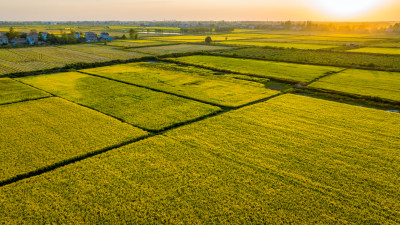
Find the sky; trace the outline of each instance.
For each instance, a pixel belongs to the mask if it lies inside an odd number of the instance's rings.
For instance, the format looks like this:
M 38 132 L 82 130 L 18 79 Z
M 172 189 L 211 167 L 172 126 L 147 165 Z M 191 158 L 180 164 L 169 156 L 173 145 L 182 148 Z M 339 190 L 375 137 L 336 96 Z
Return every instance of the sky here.
M 80 21 L 84 20 L 97 21 L 113 20 L 128 21 L 159 20 L 168 20 L 191 21 L 200 20 L 205 21 L 209 20 L 244 21 L 273 21 L 282 20 L 303 21 L 307 20 L 318 21 L 400 21 L 400 0 L 32 0 L 25 0 L 11 1 L 1 0 L 0 7 L 0 21 Z

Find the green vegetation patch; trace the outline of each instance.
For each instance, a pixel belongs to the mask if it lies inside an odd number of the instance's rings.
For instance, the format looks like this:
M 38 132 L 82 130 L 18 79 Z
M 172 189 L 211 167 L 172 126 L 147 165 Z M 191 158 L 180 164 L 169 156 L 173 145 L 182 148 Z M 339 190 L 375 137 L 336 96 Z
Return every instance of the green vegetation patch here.
M 83 44 L 81 45 L 72 45 L 62 46 L 62 48 L 91 54 L 108 58 L 110 60 L 126 60 L 148 56 L 147 54 L 139 53 L 138 52 L 126 51 L 118 49 L 112 46 L 101 45 L 95 44 Z
M 299 96 L 285 95 L 268 101 L 192 124 L 80 162 L 63 167 L 45 174 L 10 185 L 1 187 L 0 222 L 27 223 L 111 223 L 154 224 L 159 223 L 182 224 L 245 224 L 250 222 L 256 224 L 382 224 L 399 222 L 400 197 L 398 180 L 400 164 L 398 150 L 400 146 L 400 114 L 359 107 Z
M 190 100 L 162 93 L 149 90 L 118 82 L 74 72 L 64 73 L 19 78 L 22 82 L 27 83 L 56 95 L 116 117 L 134 125 L 144 128 L 154 130 L 158 130 L 216 112 L 219 108 Z
M 367 69 L 376 68 L 386 70 L 393 70 L 400 71 L 400 57 L 396 57 L 392 55 L 378 55 L 368 54 L 349 52 L 345 52 L 317 50 L 284 49 L 263 48 L 260 47 L 256 48 L 249 48 L 226 50 L 228 51 L 214 52 L 217 54 L 229 56 L 235 56 L 273 60 L 291 62 L 336 66 L 364 68 L 369 68 Z
M 145 53 L 149 54 L 153 54 L 160 55 L 177 53 L 194 52 L 206 51 L 221 50 L 229 49 L 229 47 L 220 46 L 204 45 L 198 45 L 192 44 L 194 45 L 188 44 L 181 44 L 179 45 L 169 45 L 165 46 L 147 47 L 139 48 L 135 49 L 136 51 Z
M 314 83 L 310 85 L 311 87 L 337 91 L 354 94 L 372 97 L 378 97 L 383 99 L 387 99 L 391 100 L 400 101 L 400 73 L 365 70 L 350 69 L 345 71 L 323 78 Z
M 156 41 L 150 40 L 115 40 L 117 41 L 108 42 L 107 45 L 121 47 L 139 47 L 155 45 L 166 44 L 163 42 Z
M 203 101 L 226 106 L 231 106 L 235 107 L 274 95 L 280 92 L 267 89 L 263 84 L 238 79 L 234 79 L 221 75 L 215 75 L 213 71 L 194 67 L 184 67 L 176 64 L 156 63 L 134 63 L 130 64 L 120 65 L 82 70 L 84 72 L 98 75 L 134 84 L 185 96 Z
M 217 42 L 222 44 L 237 45 L 256 46 L 266 47 L 283 48 L 288 48 L 307 49 L 323 49 L 336 47 L 338 46 L 332 45 L 315 44 L 295 43 L 283 43 L 275 42 L 277 43 L 270 42 L 250 41 L 224 41 L 220 42 Z
M 368 53 L 382 54 L 386 54 L 399 55 L 400 53 L 400 48 L 380 48 L 368 47 L 364 47 L 366 48 L 361 48 L 357 49 L 349 50 L 349 52 L 353 52 Z
M 308 65 L 304 65 L 287 63 L 276 62 L 257 60 L 232 58 L 216 56 L 195 56 L 181 57 L 173 60 L 181 62 L 210 68 L 254 75 L 274 78 L 292 81 L 308 82 L 313 80 L 328 73 L 339 71 L 341 68 Z
M 87 153 L 116 145 L 146 135 L 146 132 L 100 113 L 58 98 L 48 98 L 44 99 L 24 102 L 0 106 L 0 112 L 1 116 L 0 125 L 0 181 L 25 173 L 39 169 L 67 159 L 83 155 Z
M 21 101 L 26 100 L 36 99 L 46 97 L 51 95 L 44 92 L 26 85 L 20 83 L 11 79 L 7 78 L 0 78 L 0 104 L 2 104 Z

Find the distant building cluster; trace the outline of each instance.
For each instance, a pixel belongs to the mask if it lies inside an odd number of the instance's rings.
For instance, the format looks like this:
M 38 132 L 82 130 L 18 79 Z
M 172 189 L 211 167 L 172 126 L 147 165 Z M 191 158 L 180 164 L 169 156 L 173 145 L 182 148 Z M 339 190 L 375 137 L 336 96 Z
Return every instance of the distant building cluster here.
M 7 45 L 11 44 L 13 46 L 32 45 L 30 46 L 37 45 L 41 45 L 45 44 L 49 37 L 49 33 L 47 32 L 40 32 L 39 34 L 35 32 L 31 32 L 28 34 L 22 32 L 20 36 L 20 37 L 16 37 L 10 40 L 9 39 L 4 33 L 0 33 L 0 46 L 3 45 Z M 93 32 L 86 32 L 84 37 L 83 38 L 79 32 L 75 32 L 74 37 L 75 39 L 82 40 L 86 42 L 91 42 L 106 41 L 104 40 L 110 41 L 114 39 L 106 32 L 102 32 L 99 37 L 98 34 Z M 74 34 L 69 34 L 67 36 L 69 37 Z

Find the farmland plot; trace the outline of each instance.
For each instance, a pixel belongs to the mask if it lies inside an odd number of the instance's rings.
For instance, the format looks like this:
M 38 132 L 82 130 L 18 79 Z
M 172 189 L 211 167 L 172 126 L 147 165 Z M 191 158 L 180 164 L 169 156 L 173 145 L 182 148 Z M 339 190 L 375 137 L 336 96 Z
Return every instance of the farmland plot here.
M 277 43 L 272 42 L 268 42 L 250 41 L 223 41 L 217 43 L 232 45 L 256 46 L 266 47 L 283 48 L 288 48 L 307 49 L 323 49 L 336 47 L 338 46 L 332 45 L 316 44 L 296 43 L 283 43 L 275 42 Z
M 247 81 L 235 79 L 229 79 L 221 75 L 212 75 L 212 71 L 208 70 L 191 67 L 186 67 L 186 70 L 176 64 L 154 63 L 134 63 L 130 64 L 120 65 L 82 70 L 84 72 L 135 84 L 184 96 L 219 105 L 235 107 L 274 95 L 280 92 L 266 89 L 263 84 Z
M 107 46 L 94 44 L 85 44 L 81 45 L 72 45 L 62 46 L 62 48 L 91 54 L 99 56 L 105 57 L 109 60 L 106 61 L 115 60 L 125 60 L 143 57 L 148 55 L 145 54 L 136 52 L 120 50 L 115 48 L 111 46 Z
M 6 105 L 0 105 L 0 181 L 44 167 L 48 166 L 61 161 L 125 142 L 146 135 L 147 133 L 139 129 L 97 112 L 74 104 L 58 98 L 48 98 L 46 99 L 36 100 Z
M 361 48 L 357 49 L 349 50 L 349 52 L 369 53 L 382 54 L 399 55 L 400 53 L 400 48 L 381 48 L 375 47 L 377 48 L 371 47 L 364 47 L 366 48 Z
M 148 47 L 138 48 L 134 50 L 137 51 L 144 53 L 160 55 L 176 53 L 194 52 L 207 51 L 218 50 L 222 50 L 229 49 L 230 47 L 206 45 L 195 45 L 185 44 L 182 44 L 178 45 L 170 45 L 164 46 Z
M 10 103 L 15 102 L 26 100 L 35 99 L 46 97 L 51 95 L 44 92 L 26 85 L 20 83 L 8 78 L 0 78 L 0 104 Z
M 118 40 L 114 41 L 107 43 L 107 45 L 119 47 L 141 47 L 154 45 L 158 45 L 165 44 L 164 42 L 155 41 L 151 40 Z
M 246 59 L 241 59 L 224 57 L 214 56 L 203 56 L 191 56 L 172 59 L 181 62 L 210 68 L 254 75 L 275 78 L 284 80 L 306 82 L 314 80 L 314 79 L 329 73 L 340 71 L 342 69 L 335 67 L 331 67 L 307 65 L 303 65 L 287 63 L 276 62 Z
M 391 72 L 387 72 L 367 70 L 362 70 L 350 69 L 345 71 L 323 78 L 314 83 L 310 85 L 311 87 L 337 91 L 365 96 L 374 97 L 379 97 L 379 98 L 392 100 L 400 102 L 400 73 Z
M 64 73 L 19 78 L 21 81 L 77 103 L 84 105 L 120 119 L 127 122 L 140 127 L 153 130 L 159 130 L 180 123 L 195 119 L 199 117 L 214 113 L 220 109 L 216 107 L 186 99 L 129 85 L 118 82 L 74 72 Z
M 66 166 L 45 174 L 13 184 L 1 188 L 0 222 L 85 223 L 117 223 L 121 221 L 142 224 L 160 223 L 183 224 L 241 224 L 251 222 L 255 224 L 335 224 L 399 224 L 400 195 L 398 182 L 400 163 L 399 147 L 400 149 L 400 114 L 364 108 L 294 95 L 285 95 L 268 101 L 215 117 L 174 130 L 77 163 Z

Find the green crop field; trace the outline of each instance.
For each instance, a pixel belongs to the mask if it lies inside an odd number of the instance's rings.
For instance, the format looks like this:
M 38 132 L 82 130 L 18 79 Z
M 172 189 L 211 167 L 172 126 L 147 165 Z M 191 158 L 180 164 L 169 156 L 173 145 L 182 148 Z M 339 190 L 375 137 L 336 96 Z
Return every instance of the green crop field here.
M 173 60 L 180 62 L 196 65 L 217 69 L 241 73 L 250 74 L 293 81 L 307 82 L 311 81 L 328 73 L 340 71 L 340 68 L 319 66 L 305 65 L 256 60 L 248 59 L 241 59 L 224 57 L 214 56 L 189 56 L 187 57 L 181 57 Z
M 18 78 L 23 82 L 47 91 L 53 94 L 113 116 L 132 124 L 144 128 L 154 130 L 159 130 L 176 124 L 195 119 L 199 117 L 214 113 L 219 110 L 219 108 L 190 100 L 158 92 L 156 92 L 126 84 L 75 72 L 64 73 Z
M 224 41 L 220 42 L 217 42 L 221 44 L 235 45 L 254 46 L 268 47 L 281 48 L 288 48 L 307 49 L 323 49 L 336 47 L 338 46 L 330 45 L 316 44 L 296 43 L 283 43 L 275 42 L 277 43 L 271 42 L 270 42 L 250 41 Z
M 179 44 L 181 45 L 171 45 L 161 46 L 149 47 L 135 48 L 135 52 L 136 51 L 148 54 L 153 54 L 160 55 L 178 53 L 193 52 L 210 51 L 231 49 L 228 47 L 223 46 L 203 45 Z
M 105 223 L 158 224 L 379 224 L 400 224 L 399 161 L 400 137 L 400 114 L 353 106 L 300 96 L 285 95 L 271 100 L 183 127 L 58 169 L 41 175 L 2 187 L 0 191 L 0 223 Z
M 354 94 L 372 97 L 379 97 L 379 98 L 392 100 L 400 102 L 400 73 L 365 70 L 350 69 L 345 71 L 323 78 L 314 83 L 310 85 L 311 87 L 337 91 Z
M 148 55 L 140 53 L 130 51 L 126 51 L 118 49 L 114 48 L 116 47 L 102 45 L 92 44 L 83 44 L 81 45 L 76 45 L 60 46 L 63 48 L 76 51 L 87 53 L 91 54 L 108 58 L 110 60 L 125 60 L 143 57 Z
M 121 47 L 141 47 L 148 46 L 166 44 L 163 42 L 156 41 L 150 40 L 115 40 L 117 41 L 108 42 L 107 45 Z
M 147 39 L 154 40 L 164 41 L 183 42 L 204 42 L 207 36 L 194 36 L 186 35 L 184 36 L 174 36 L 154 37 L 150 37 Z M 225 36 L 221 35 L 212 35 L 209 37 L 211 37 L 213 41 L 219 41 L 226 40 L 227 36 L 228 38 L 228 40 L 232 40 L 247 39 L 244 37 L 239 37 L 228 35 Z
M 383 40 L 378 38 L 360 37 L 340 36 L 334 35 L 336 36 L 302 36 L 292 37 L 292 39 L 305 40 L 315 40 L 332 41 L 351 42 L 351 43 L 358 42 L 366 42 L 375 41 L 379 41 Z
M 400 53 L 400 48 L 380 48 L 368 47 L 364 47 L 366 48 L 361 48 L 357 49 L 349 50 L 349 52 L 369 53 L 382 54 L 388 54 L 399 55 Z
M 0 105 L 0 112 L 1 116 L 0 125 L 0 181 L 47 166 L 71 158 L 108 147 L 146 135 L 144 131 L 97 112 L 74 104 L 58 98 L 46 98 L 48 99 L 35 100 L 6 105 Z
M 234 56 L 247 57 L 251 58 L 273 60 L 289 62 L 296 62 L 300 63 L 324 65 L 344 67 L 355 67 L 360 68 L 390 70 L 400 71 L 400 57 L 396 57 L 392 55 L 378 55 L 348 52 L 309 50 L 291 49 L 278 49 L 254 47 L 252 48 L 235 49 L 218 52 L 214 52 L 217 54 L 229 56 Z
M 10 103 L 15 102 L 21 101 L 41 98 L 50 96 L 50 95 L 37 89 L 31 87 L 20 83 L 11 79 L 7 78 L 0 78 L 0 104 Z
M 231 106 L 235 107 L 274 95 L 280 92 L 267 89 L 263 84 L 247 81 L 235 79 L 229 79 L 225 76 L 217 75 L 213 75 L 212 71 L 204 69 L 200 69 L 192 67 L 183 67 L 175 64 L 155 63 L 134 63 L 130 64 L 120 65 L 82 70 L 84 72 L 114 79 L 134 84 L 181 95 L 211 103 L 227 106 Z

